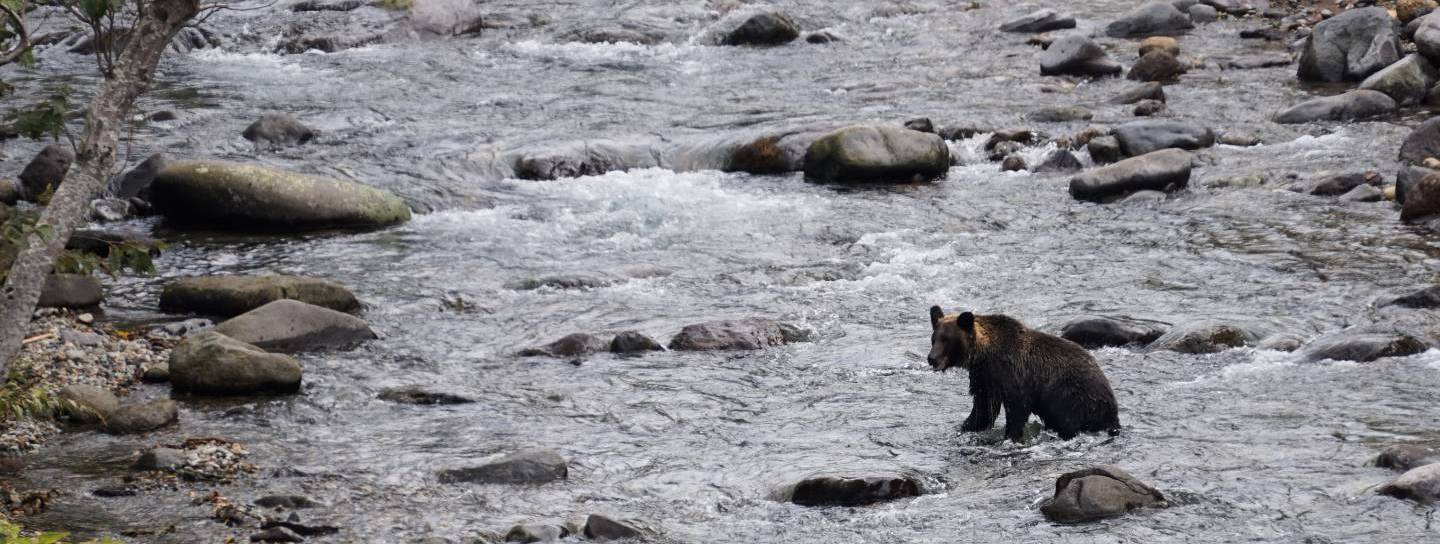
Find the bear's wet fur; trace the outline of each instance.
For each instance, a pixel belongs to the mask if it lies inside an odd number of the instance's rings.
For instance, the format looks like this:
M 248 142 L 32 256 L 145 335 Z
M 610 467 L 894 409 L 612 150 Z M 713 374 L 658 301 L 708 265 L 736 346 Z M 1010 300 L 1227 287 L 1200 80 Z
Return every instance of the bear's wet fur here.
M 1119 431 L 1118 407 L 1108 379 L 1090 354 L 1078 344 L 1027 328 L 1021 322 L 1004 315 L 975 315 L 969 312 L 946 316 L 940 306 L 930 308 L 932 327 L 932 347 L 927 361 L 936 372 L 957 366 L 968 371 L 974 407 L 962 426 L 964 432 L 985 431 L 993 426 L 1003 406 L 1006 413 L 1005 436 L 1016 443 L 1023 440 L 1026 423 L 1033 412 L 1048 428 L 1067 441 L 1079 433 L 1106 431 L 1113 435 Z

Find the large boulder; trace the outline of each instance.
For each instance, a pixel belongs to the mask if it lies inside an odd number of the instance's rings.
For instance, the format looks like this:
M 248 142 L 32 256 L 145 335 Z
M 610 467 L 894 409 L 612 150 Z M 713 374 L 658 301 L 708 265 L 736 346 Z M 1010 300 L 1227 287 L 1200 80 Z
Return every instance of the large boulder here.
M 489 463 L 474 467 L 445 470 L 438 474 L 439 480 L 443 483 L 519 484 L 540 484 L 566 479 L 568 475 L 568 465 L 565 459 L 557 453 L 551 450 L 536 449 L 523 451 L 507 455 Z
M 149 402 L 126 404 L 120 406 L 108 415 L 105 422 L 105 431 L 111 434 L 131 434 L 151 431 L 175 423 L 178 419 L 178 404 L 172 400 L 156 400 Z
M 1379 454 L 1372 462 L 1373 466 L 1404 472 L 1426 465 L 1440 462 L 1440 452 L 1430 447 L 1414 444 L 1400 444 L 1388 447 Z
M 1013 20 L 1008 21 L 1000 26 L 1000 30 L 1006 32 L 1032 33 L 1074 28 L 1076 27 L 1076 21 L 1073 16 L 1061 15 L 1050 9 L 1042 9 Z
M 1131 80 L 1151 82 L 1174 81 L 1181 75 L 1187 72 L 1188 67 L 1171 54 L 1162 50 L 1154 50 L 1146 53 L 1137 60 L 1126 77 Z
M 1253 345 L 1260 339 L 1256 333 L 1234 325 L 1201 321 L 1189 323 L 1174 328 L 1151 343 L 1148 349 L 1171 351 L 1190 354 L 1205 354 L 1216 353 L 1234 348 Z
M 1119 38 L 1130 38 L 1157 35 L 1172 35 L 1185 32 L 1194 26 L 1188 15 L 1168 2 L 1155 1 L 1144 4 L 1107 25 L 1105 31 L 1108 36 Z
M 58 144 L 49 144 L 27 164 L 18 177 L 25 198 L 32 201 L 47 191 L 56 189 L 64 179 L 74 159 L 74 154 L 67 148 Z
M 1371 75 L 1359 85 L 1360 89 L 1372 90 L 1384 93 L 1400 105 L 1415 105 L 1424 101 L 1430 89 L 1437 82 L 1437 72 L 1434 66 L 1421 55 L 1413 54 Z
M 405 202 L 389 192 L 345 180 L 300 174 L 262 166 L 215 161 L 192 161 L 169 164 L 155 179 L 151 187 L 153 202 L 158 211 L 173 220 L 212 227 L 242 230 L 268 230 L 378 227 L 410 220 L 410 209 Z
M 800 33 L 798 26 L 785 15 L 777 12 L 767 12 L 752 16 L 723 38 L 722 44 L 732 46 L 745 45 L 768 46 L 781 45 L 794 40 L 799 37 Z
M 1081 173 L 1071 179 L 1069 189 L 1072 197 L 1079 200 L 1099 202 L 1125 196 L 1138 191 L 1149 190 L 1164 191 L 1187 187 L 1193 160 L 1188 152 L 1178 149 L 1165 149 L 1136 157 L 1129 158 L 1113 164 Z
M 753 350 L 807 340 L 809 335 L 799 327 L 764 318 L 745 318 L 747 319 L 714 321 L 688 325 L 672 338 L 669 344 L 669 349 L 683 351 L 745 350 Z
M 87 384 L 73 384 L 60 389 L 58 397 L 67 404 L 63 408 L 64 413 L 69 416 L 71 420 L 81 423 L 95 423 L 103 420 L 119 408 L 119 402 L 115 395 L 107 389 Z
M 1136 344 L 1149 344 L 1165 333 L 1167 329 L 1158 323 L 1121 317 L 1097 316 L 1088 316 L 1074 319 L 1066 323 L 1061 330 L 1061 337 L 1089 349 L 1110 346 L 1122 346 Z
M 1316 25 L 1305 41 L 1299 63 L 1298 76 L 1302 81 L 1327 82 L 1360 81 L 1400 59 L 1399 23 L 1382 7 L 1370 7 L 1345 11 Z
M 1054 496 L 1041 505 L 1040 510 L 1047 519 L 1060 523 L 1082 523 L 1121 515 L 1138 508 L 1151 507 L 1163 504 L 1165 499 L 1159 491 L 1135 478 L 1117 467 L 1107 465 L 1065 473 L 1057 479 Z
M 804 172 L 807 180 L 822 182 L 853 183 L 879 183 L 929 181 L 942 176 L 949 170 L 949 147 L 939 135 L 910 130 L 900 126 L 880 125 L 846 127 L 811 142 L 804 158 Z
M 296 276 L 275 275 L 271 276 L 212 276 L 179 278 L 165 285 L 160 296 L 160 306 L 163 311 L 174 313 L 193 313 L 229 317 L 239 315 L 274 301 L 285 299 L 295 300 L 343 312 L 355 311 L 360 305 L 354 294 L 342 285 L 322 279 Z
M 290 352 L 331 348 L 347 347 L 378 337 L 364 321 L 348 314 L 293 300 L 283 299 L 272 302 L 219 324 L 214 331 L 263 349 Z
M 1429 349 L 1425 343 L 1409 335 L 1393 333 L 1355 332 L 1347 332 L 1326 336 L 1314 341 L 1304 352 L 1304 360 L 1312 362 L 1326 360 L 1362 362 L 1370 362 L 1381 358 L 1414 355 Z
M 1068 35 L 1056 40 L 1042 53 L 1040 58 L 1041 74 L 1047 76 L 1068 75 L 1102 77 L 1119 75 L 1123 70 L 1122 66 L 1110 58 L 1100 46 L 1085 36 L 1077 35 Z
M 169 381 L 176 392 L 215 396 L 295 393 L 300 389 L 303 371 L 297 360 L 285 355 L 268 353 L 257 347 L 215 332 L 203 332 L 186 337 L 173 349 L 169 358 Z
M 1406 472 L 1394 481 L 1377 489 L 1377 493 L 1427 504 L 1440 500 L 1440 463 L 1434 463 L 1412 469 Z
M 819 476 L 806 479 L 796 484 L 790 496 L 790 502 L 805 506 L 857 506 L 921 495 L 921 488 L 917 480 L 911 477 L 896 475 L 853 477 L 841 476 Z
M 1121 125 L 1114 130 L 1114 135 L 1119 142 L 1124 153 L 1128 156 L 1138 156 L 1164 149 L 1173 148 L 1187 150 L 1194 150 L 1211 147 L 1215 142 L 1215 134 L 1211 129 L 1197 124 L 1182 121 L 1162 120 L 1139 120 Z
M 1287 124 L 1294 124 L 1325 121 L 1355 121 L 1390 114 L 1396 111 L 1398 106 L 1394 99 L 1380 91 L 1360 89 L 1337 95 L 1315 98 L 1278 112 L 1273 119 L 1276 123 Z
M 100 281 L 93 276 L 77 274 L 52 274 L 47 277 L 36 306 L 48 308 L 87 308 L 99 305 L 103 299 L 103 291 Z
M 242 132 L 242 136 L 247 140 L 260 144 L 266 144 L 274 146 L 283 146 L 302 145 L 312 140 L 315 136 L 315 132 L 293 117 L 282 114 L 266 114 L 251 124 Z

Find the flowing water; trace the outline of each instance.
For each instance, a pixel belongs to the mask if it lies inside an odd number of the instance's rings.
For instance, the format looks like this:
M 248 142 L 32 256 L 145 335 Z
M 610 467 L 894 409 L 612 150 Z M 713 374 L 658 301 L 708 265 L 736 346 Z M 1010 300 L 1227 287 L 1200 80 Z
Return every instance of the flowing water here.
M 512 1 L 480 5 L 519 24 L 471 38 L 400 40 L 333 53 L 271 54 L 277 29 L 311 16 L 345 28 L 344 15 L 292 13 L 283 5 L 220 13 L 206 24 L 227 35 L 220 47 L 171 57 L 142 110 L 176 109 L 181 119 L 137 128 L 134 152 L 253 161 L 360 180 L 398 192 L 425 212 L 406 225 L 376 232 L 258 239 L 160 230 L 174 245 L 157 263 L 161 276 L 117 281 L 106 311 L 122 319 L 156 318 L 158 286 L 168 277 L 207 273 L 282 272 L 328 277 L 355 288 L 380 339 L 355 350 L 305 355 L 305 391 L 291 398 L 182 406 L 180 425 L 145 437 L 65 434 L 35 457 L 26 476 L 34 484 L 73 490 L 33 521 L 101 533 L 174 526 L 173 532 L 136 541 L 217 542 L 234 533 L 178 492 L 105 500 L 84 492 L 117 481 L 135 449 L 195 436 L 223 436 L 246 444 L 260 473 L 221 490 L 238 501 L 275 493 L 305 493 L 329 506 L 301 512 L 306 521 L 343 527 L 325 542 L 462 542 L 473 533 L 599 513 L 639 520 L 676 542 L 1413 542 L 1440 540 L 1432 509 L 1372 493 L 1394 474 L 1364 465 L 1380 448 L 1398 441 L 1440 442 L 1435 412 L 1440 363 L 1436 352 L 1363 364 L 1302 362 L 1299 355 L 1243 348 L 1206 356 L 1107 348 L 1094 353 L 1117 390 L 1124 433 L 1062 441 L 1045 433 L 1023 446 L 958 431 L 970 403 L 963 374 L 930 372 L 926 364 L 929 305 L 1008 314 L 1046 331 L 1086 313 L 1123 314 L 1175 323 L 1212 319 L 1309 337 L 1357 326 L 1440 323 L 1433 312 L 1375 308 L 1376 300 L 1431 284 L 1440 265 L 1434 236 L 1401 225 L 1391 203 L 1348 203 L 1289 192 L 1284 175 L 1374 169 L 1392 177 L 1399 142 L 1423 111 L 1394 120 L 1334 126 L 1278 126 L 1268 115 L 1317 91 L 1297 86 L 1292 66 L 1238 71 L 1202 68 L 1169 87 L 1169 116 L 1264 138 L 1268 145 L 1206 149 L 1188 191 L 1156 204 L 1095 205 L 1070 199 L 1065 176 L 1001 173 L 996 163 L 966 159 L 936 184 L 846 191 L 785 176 L 646 169 L 554 181 L 521 181 L 493 175 L 497 153 L 590 138 L 675 141 L 765 129 L 933 118 L 937 125 L 1032 126 L 1059 135 L 1087 124 L 1029 124 L 1020 116 L 1042 106 L 1087 105 L 1102 125 L 1130 120 L 1129 107 L 1103 105 L 1129 82 L 1041 78 L 1027 36 L 998 33 L 999 22 L 1048 6 L 1073 11 L 1090 33 L 1130 7 L 1131 2 L 897 2 L 779 0 L 806 30 L 830 28 L 843 42 L 762 49 L 711 46 L 718 8 L 702 2 Z M 663 340 L 690 322 L 752 316 L 774 317 L 813 329 L 816 341 L 760 351 L 591 356 L 583 362 L 514 356 L 515 351 L 579 331 L 638 330 Z M 1050 524 L 1036 510 L 1062 472 L 1102 463 L 1119 465 L 1168 494 L 1173 506 L 1079 527 Z M 913 473 L 924 482 L 924 496 L 861 508 L 805 508 L 778 500 L 784 487 L 811 474 Z M 439 485 L 434 472 L 532 446 L 557 450 L 571 461 L 568 481 L 536 487 Z M 1180 41 L 1186 54 L 1209 59 L 1285 51 L 1283 45 L 1237 39 L 1257 19 L 1203 25 Z M 310 145 L 276 152 L 255 149 L 238 132 L 261 113 L 289 111 L 324 132 Z M 673 37 L 660 45 L 566 43 L 567 32 L 624 23 L 662 29 Z M 475 396 L 475 404 L 441 407 L 398 405 L 377 400 L 377 391 L 406 384 Z M 576 271 L 621 279 L 596 289 L 517 291 L 504 286 L 527 278 Z M 53 51 L 34 75 L 84 74 L 86 60 Z M 1259 187 L 1215 188 L 1215 180 L 1256 173 L 1273 179 Z M 1135 42 L 1104 39 L 1116 59 L 1133 63 Z M 12 143 L 4 167 L 17 170 L 33 149 Z M 961 156 L 975 156 L 974 140 L 953 144 Z M 146 385 L 141 395 L 164 397 L 169 388 Z

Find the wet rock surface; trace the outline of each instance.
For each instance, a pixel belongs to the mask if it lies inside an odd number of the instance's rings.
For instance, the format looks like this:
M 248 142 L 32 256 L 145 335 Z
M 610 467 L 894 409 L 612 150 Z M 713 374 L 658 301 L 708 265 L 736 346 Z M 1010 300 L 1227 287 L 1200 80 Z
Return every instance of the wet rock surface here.
M 1070 195 L 1078 200 L 1101 201 L 1123 196 L 1142 190 L 1166 191 L 1187 187 L 1191 173 L 1192 159 L 1188 152 L 1178 149 L 1165 149 L 1125 160 L 1103 167 L 1084 172 L 1072 178 L 1070 182 Z
M 1089 349 L 1108 346 L 1123 346 L 1136 344 L 1147 345 L 1160 337 L 1168 328 L 1158 323 L 1122 317 L 1098 316 L 1076 318 L 1066 323 L 1061 330 L 1061 337 L 1076 343 Z
M 670 350 L 687 351 L 744 350 L 752 350 L 809 340 L 809 334 L 799 327 L 765 318 L 746 318 L 748 319 L 715 321 L 688 325 L 672 338 L 668 346 Z
M 223 335 L 265 350 L 292 352 L 350 347 L 377 337 L 374 331 L 362 320 L 348 314 L 294 300 L 282 299 L 267 304 L 216 325 L 214 331 Z
M 1067 473 L 1057 478 L 1054 496 L 1041 505 L 1040 509 L 1047 519 L 1059 523 L 1083 523 L 1123 515 L 1135 509 L 1162 505 L 1165 499 L 1160 492 L 1117 467 L 1107 465 Z
M 492 462 L 475 467 L 445 470 L 437 475 L 442 483 L 503 484 L 542 484 L 566 479 L 568 474 L 568 465 L 565 459 L 555 452 L 548 450 L 527 450 L 502 457 Z
M 919 484 L 916 480 L 901 476 L 871 476 L 859 477 L 837 476 L 819 476 L 804 480 L 796 484 L 790 496 L 790 502 L 805 506 L 859 506 L 909 497 L 919 496 L 921 492 Z
M 300 363 L 288 356 L 268 353 L 255 346 L 216 332 L 203 332 L 188 337 L 179 343 L 171 353 L 168 365 L 169 381 L 177 392 L 205 395 L 251 395 L 273 393 L 293 393 L 299 390 L 303 373 Z
M 361 305 L 349 289 L 336 283 L 321 279 L 295 276 L 274 275 L 270 276 L 216 276 L 180 278 L 166 284 L 160 295 L 160 305 L 163 310 L 174 313 L 192 313 L 230 317 L 242 314 L 278 300 L 288 299 L 343 312 L 356 311 Z

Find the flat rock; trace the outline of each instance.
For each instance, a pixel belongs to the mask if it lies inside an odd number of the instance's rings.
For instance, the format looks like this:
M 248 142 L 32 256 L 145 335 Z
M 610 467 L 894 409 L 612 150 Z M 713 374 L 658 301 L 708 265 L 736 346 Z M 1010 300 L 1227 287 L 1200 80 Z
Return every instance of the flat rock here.
M 1077 200 L 1100 202 L 1124 196 L 1138 191 L 1147 190 L 1167 191 L 1186 187 L 1189 181 L 1193 160 L 1188 152 L 1178 149 L 1164 149 L 1081 173 L 1070 179 L 1070 195 Z
M 105 431 L 112 434 L 131 434 L 145 432 L 161 428 L 177 422 L 178 416 L 178 404 L 172 400 L 156 400 L 147 402 L 124 404 L 119 407 L 107 417 L 105 424 Z
M 804 156 L 804 169 L 806 180 L 833 183 L 899 183 L 929 181 L 945 175 L 950 165 L 949 148 L 939 135 L 920 132 L 892 125 L 868 125 L 849 127 L 823 136 L 810 144 Z
M 474 399 L 460 395 L 423 389 L 419 386 L 406 386 L 386 389 L 378 395 L 379 399 L 400 404 L 423 405 L 450 405 L 474 403 Z
M 616 283 L 615 278 L 588 274 L 561 274 L 534 278 L 529 278 L 508 283 L 504 286 L 508 289 L 517 290 L 533 290 L 542 288 L 563 289 L 593 289 L 607 287 Z
M 608 349 L 610 343 L 604 339 L 588 333 L 573 333 L 541 347 L 522 350 L 518 355 L 527 356 L 574 357 L 588 355 Z
M 1104 31 L 1110 37 L 1129 38 L 1159 35 L 1173 35 L 1187 31 L 1194 26 L 1189 16 L 1178 9 L 1171 3 L 1157 1 L 1144 4 L 1108 24 Z
M 254 501 L 255 505 L 266 508 L 305 509 L 324 506 L 323 504 L 306 496 L 300 495 L 267 495 L 259 498 Z
M 1075 28 L 1077 23 L 1073 16 L 1063 16 L 1051 9 L 1042 9 L 1016 19 L 1008 21 L 1000 26 L 1000 30 L 1006 32 L 1033 33 Z
M 1210 128 L 1188 122 L 1156 119 L 1132 121 L 1119 126 L 1113 132 L 1126 156 L 1134 157 L 1169 148 L 1192 150 L 1211 147 L 1215 142 L 1215 134 Z
M 527 450 L 508 455 L 489 463 L 474 467 L 441 471 L 438 476 L 441 483 L 519 484 L 540 484 L 566 479 L 568 475 L 568 465 L 565 459 L 552 450 Z
M 1298 76 L 1302 81 L 1329 82 L 1359 81 L 1400 60 L 1399 24 L 1383 7 L 1371 7 L 1347 10 L 1314 26 L 1312 34 L 1305 39 L 1299 63 Z
M 1440 462 L 1440 452 L 1433 448 L 1416 444 L 1399 444 L 1388 447 L 1379 454 L 1372 462 L 1373 466 L 1404 472 L 1423 466 Z
M 1056 40 L 1042 52 L 1040 59 L 1041 74 L 1047 76 L 1068 75 L 1098 77 L 1115 76 L 1123 72 L 1123 67 L 1109 57 L 1102 48 L 1090 39 L 1080 35 L 1068 35 Z
M 294 300 L 342 312 L 359 310 L 360 304 L 351 291 L 340 284 L 323 279 L 283 275 L 266 276 L 213 276 L 178 278 L 166 284 L 160 296 L 160 306 L 163 311 L 174 313 L 192 313 L 230 317 L 242 314 L 278 300 Z
M 688 325 L 672 338 L 668 349 L 682 351 L 750 350 L 809 340 L 809 334 L 798 327 L 765 318 L 745 318 L 747 319 L 714 321 Z
M 1260 338 L 1254 333 L 1234 325 L 1206 322 L 1195 322 L 1176 327 L 1151 343 L 1149 350 L 1162 350 L 1193 354 L 1203 354 L 1216 353 L 1234 348 L 1252 345 Z
M 570 531 L 564 525 L 548 524 L 523 524 L 513 526 L 504 537 L 506 542 L 529 543 L 557 541 L 570 535 Z
M 304 372 L 299 363 L 289 356 L 269 353 L 255 346 L 213 331 L 191 335 L 175 346 L 169 357 L 170 382 L 175 391 L 183 393 L 224 396 L 229 395 L 283 394 L 298 392 Z
M 1347 202 L 1378 202 L 1384 200 L 1384 192 L 1379 188 L 1368 184 L 1358 186 L 1337 197 L 1339 200 Z
M 1370 362 L 1381 358 L 1414 355 L 1425 351 L 1428 347 L 1425 343 L 1409 335 L 1390 333 L 1344 332 L 1316 339 L 1305 351 L 1303 356 L 1305 361 L 1312 362 L 1324 360 L 1363 362 Z
M 1163 84 L 1156 82 L 1147 82 L 1129 88 L 1109 101 L 1112 104 L 1123 105 L 1134 104 L 1144 100 L 1156 100 L 1162 103 L 1166 101 Z
M 834 476 L 819 476 L 806 479 L 796 484 L 790 498 L 791 502 L 805 506 L 857 506 L 921 495 L 920 486 L 917 480 L 902 476 L 876 476 L 856 477 Z
M 1157 506 L 1164 503 L 1164 496 L 1152 487 L 1140 481 L 1117 467 L 1105 465 L 1064 474 L 1057 479 L 1054 496 L 1039 507 L 1046 518 L 1056 523 L 1083 523 L 1122 515 L 1134 509 Z
M 1433 503 L 1440 498 L 1440 463 L 1434 463 L 1409 470 L 1394 481 L 1377 489 L 1377 493 L 1403 499 L 1411 500 L 1425 504 Z
M 99 280 L 92 276 L 76 274 L 52 274 L 47 277 L 38 301 L 37 306 L 44 308 L 88 308 L 98 306 L 103 300 L 103 289 Z
M 593 540 L 602 541 L 630 539 L 636 539 L 644 537 L 644 532 L 629 522 L 618 521 L 602 515 L 592 514 L 587 517 L 583 532 L 586 538 Z
M 119 401 L 114 394 L 107 389 L 87 384 L 72 384 L 61 389 L 58 394 L 59 399 L 74 405 L 65 407 L 64 412 L 74 421 L 81 423 L 97 423 L 106 418 L 119 407 Z
M 289 231 L 336 228 L 373 228 L 409 221 L 411 211 L 405 202 L 389 192 L 350 181 L 301 174 L 255 165 L 215 161 L 188 161 L 168 164 L 150 186 L 155 209 L 169 219 L 183 223 L 236 230 L 265 231 Z
M 245 343 L 251 344 L 261 349 L 288 352 L 348 347 L 378 337 L 364 321 L 348 314 L 293 300 L 281 299 L 216 325 L 215 331 Z
M 1394 113 L 1398 108 L 1397 103 L 1386 94 L 1372 90 L 1354 90 L 1339 95 L 1316 98 L 1301 103 L 1279 112 L 1272 118 L 1276 123 L 1293 124 L 1327 121 L 1345 122 L 1362 120 Z
M 1122 346 L 1136 344 L 1149 344 L 1165 333 L 1167 329 L 1158 323 L 1131 319 L 1124 317 L 1096 316 L 1088 316 L 1074 319 L 1065 324 L 1061 330 L 1061 336 L 1088 349 L 1110 346 Z
M 1025 115 L 1025 119 L 1035 122 L 1058 122 L 1087 121 L 1092 119 L 1094 115 L 1088 109 L 1077 107 L 1044 107 L 1030 112 Z
M 1386 67 L 1368 77 L 1359 85 L 1359 89 L 1372 90 L 1384 93 L 1401 106 L 1416 105 L 1424 102 L 1430 90 L 1437 81 L 1437 70 L 1431 63 L 1419 54 L 1411 54 L 1399 61 Z

